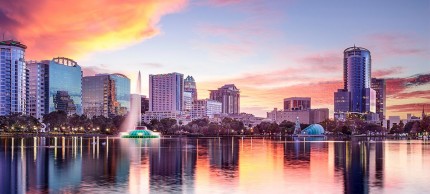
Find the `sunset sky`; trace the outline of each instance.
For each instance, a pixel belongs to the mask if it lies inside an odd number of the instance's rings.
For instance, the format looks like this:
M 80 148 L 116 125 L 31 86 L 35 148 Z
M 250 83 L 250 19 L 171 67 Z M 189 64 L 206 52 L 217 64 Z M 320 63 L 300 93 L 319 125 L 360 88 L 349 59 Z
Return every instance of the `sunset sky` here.
M 376 1 L 314 0 L 206 0 L 198 1 L 176 0 L 61 0 L 0 0 L 0 32 L 4 33 L 5 39 L 15 39 L 27 45 L 26 60 L 39 60 L 62 56 L 74 59 L 83 67 L 84 75 L 91 75 L 95 73 L 122 73 L 130 76 L 134 92 L 138 70 L 142 71 L 142 94 L 148 95 L 148 74 L 177 72 L 192 76 L 196 79 L 199 98 L 208 98 L 208 89 L 214 89 L 233 82 L 241 91 L 241 111 L 265 117 L 267 112 L 275 107 L 282 108 L 283 98 L 295 96 L 311 96 L 313 108 L 327 107 L 333 112 L 333 92 L 342 87 L 342 58 L 344 49 L 354 45 L 369 49 L 372 55 L 372 77 L 387 78 L 387 95 L 388 115 L 399 115 L 403 117 L 409 112 L 419 116 L 424 104 L 430 113 L 430 0 L 380 0 Z

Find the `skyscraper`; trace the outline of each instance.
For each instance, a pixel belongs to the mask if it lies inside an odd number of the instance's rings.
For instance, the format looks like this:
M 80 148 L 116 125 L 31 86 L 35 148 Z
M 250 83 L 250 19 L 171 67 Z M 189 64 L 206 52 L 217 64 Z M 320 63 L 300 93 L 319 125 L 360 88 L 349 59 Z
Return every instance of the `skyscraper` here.
M 233 84 L 227 84 L 216 90 L 211 90 L 210 93 L 210 99 L 218 101 L 222 103 L 222 113 L 231 114 L 239 114 L 240 112 L 240 92 L 238 88 Z
M 0 115 L 9 115 L 14 113 L 18 113 L 27 114 L 27 109 L 26 104 L 27 100 L 28 84 L 27 80 L 28 74 L 25 61 L 25 50 L 27 47 L 19 42 L 11 40 L 1 41 L 0 44 L 0 92 Z
M 130 79 L 124 75 L 120 74 L 97 74 L 94 76 L 89 76 L 83 77 L 82 92 L 82 102 L 84 114 L 85 114 L 89 117 L 97 116 L 101 115 L 107 117 L 118 115 L 125 115 L 128 111 L 130 107 Z
M 386 84 L 385 79 L 381 79 L 373 78 L 372 79 L 371 87 L 376 91 L 376 112 L 379 116 L 379 120 L 385 120 L 386 114 Z
M 337 110 L 346 110 L 345 107 L 346 107 L 345 102 L 349 102 L 349 108 L 348 112 L 363 114 L 376 113 L 376 92 L 371 87 L 371 58 L 370 51 L 364 48 L 354 46 L 344 50 L 343 71 L 344 85 L 344 89 L 334 93 L 335 97 L 335 118 L 342 114 L 336 111 Z
M 37 62 L 33 61 L 27 62 L 29 67 L 29 76 L 31 81 L 29 94 L 36 94 L 29 101 L 30 113 L 37 118 L 41 118 L 45 114 L 55 111 L 63 111 L 70 115 L 73 114 L 82 114 L 82 73 L 81 68 L 76 62 L 71 59 L 62 57 L 58 57 L 49 61 L 45 60 L 46 61 Z
M 192 101 L 196 101 L 197 99 L 197 92 L 196 83 L 193 77 L 191 76 L 187 76 L 184 81 L 184 91 L 186 92 L 190 92 L 192 95 Z
M 73 60 L 68 58 L 62 57 L 57 57 L 50 61 L 49 66 L 49 112 L 61 110 L 65 112 L 70 115 L 73 114 L 82 114 L 82 71 L 80 66 Z M 53 99 L 58 98 L 57 95 L 64 95 L 69 98 L 68 101 L 71 101 L 72 106 L 67 106 L 68 109 L 64 109 L 57 104 Z
M 166 111 L 184 111 L 184 99 L 183 101 L 184 93 L 184 83 L 183 74 L 177 73 L 168 73 L 170 74 L 149 75 L 149 111 L 155 112 Z
M 40 119 L 42 118 L 44 114 L 49 114 L 49 103 L 47 99 L 49 99 L 49 66 L 50 60 L 44 60 L 42 61 L 27 61 L 27 67 L 29 71 L 29 100 L 27 103 L 29 115 L 34 117 Z

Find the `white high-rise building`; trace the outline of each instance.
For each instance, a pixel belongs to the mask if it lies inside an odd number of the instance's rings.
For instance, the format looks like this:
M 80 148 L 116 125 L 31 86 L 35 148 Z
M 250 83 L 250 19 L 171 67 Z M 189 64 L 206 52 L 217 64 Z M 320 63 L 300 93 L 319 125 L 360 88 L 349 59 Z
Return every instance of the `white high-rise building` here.
M 49 60 L 45 60 L 43 61 L 31 61 L 27 62 L 27 67 L 29 71 L 29 100 L 27 104 L 28 108 L 29 115 L 34 117 L 40 119 L 42 118 L 44 114 L 49 114 L 49 103 L 47 100 L 49 97 L 49 79 L 48 75 L 49 69 Z
M 184 110 L 184 83 L 183 74 L 177 73 L 170 73 L 168 74 L 149 75 L 149 99 L 150 97 L 149 106 L 149 111 L 156 112 L 164 112 L 168 111 L 173 112 L 180 112 Z

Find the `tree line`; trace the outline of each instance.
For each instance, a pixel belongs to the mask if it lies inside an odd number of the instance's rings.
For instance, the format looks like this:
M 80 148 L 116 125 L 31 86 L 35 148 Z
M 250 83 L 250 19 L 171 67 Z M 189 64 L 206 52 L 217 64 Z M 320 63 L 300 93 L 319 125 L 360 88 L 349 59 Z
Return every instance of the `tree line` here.
M 6 116 L 0 116 L 0 131 L 6 132 L 10 132 L 35 133 L 40 132 L 40 129 L 44 127 L 43 125 L 44 123 L 47 131 L 62 133 L 99 133 L 114 134 L 118 133 L 122 123 L 125 119 L 125 116 L 115 116 L 111 117 L 97 116 L 90 118 L 84 115 L 79 115 L 75 114 L 71 115 L 67 115 L 67 113 L 63 111 L 55 111 L 50 113 L 43 116 L 42 123 L 34 117 L 26 115 L 18 114 L 14 114 Z

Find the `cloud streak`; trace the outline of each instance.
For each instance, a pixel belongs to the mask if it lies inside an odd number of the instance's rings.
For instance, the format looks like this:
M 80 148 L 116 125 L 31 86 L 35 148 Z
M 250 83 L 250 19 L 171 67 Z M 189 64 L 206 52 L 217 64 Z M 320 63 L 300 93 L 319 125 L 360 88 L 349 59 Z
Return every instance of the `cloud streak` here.
M 64 0 L 60 1 L 54 0 L 41 0 L 37 1 L 29 0 L 22 0 L 18 1 L 0 1 L 0 31 L 5 33 L 7 37 L 12 37 L 22 42 L 28 46 L 26 54 L 27 58 L 36 59 L 52 58 L 54 56 L 61 56 L 76 57 L 84 55 L 90 52 L 121 48 L 135 43 L 151 37 L 159 33 L 159 29 L 157 24 L 163 15 L 176 12 L 182 10 L 187 4 L 187 0 L 173 0 L 167 1 L 147 0 L 143 1 L 139 0 L 125 0 L 121 1 L 113 0 L 86 1 L 82 0 Z

